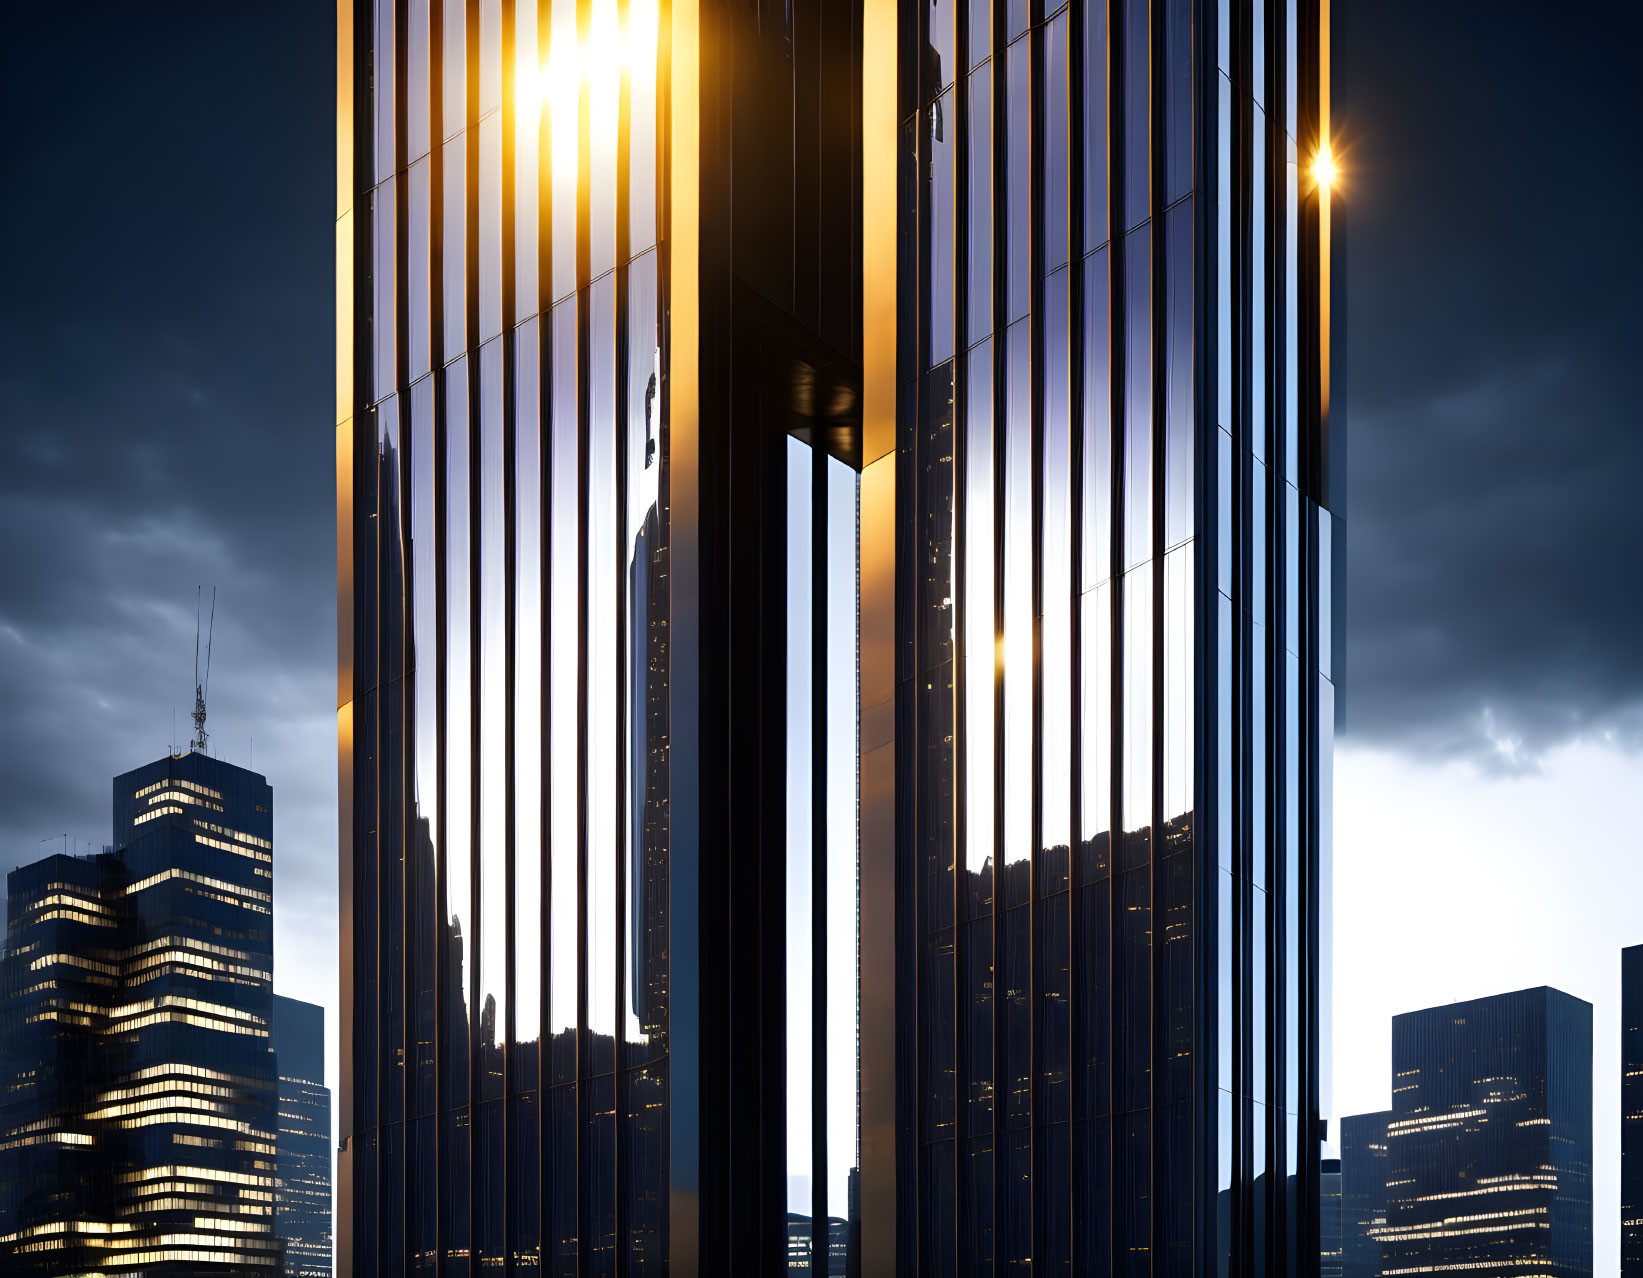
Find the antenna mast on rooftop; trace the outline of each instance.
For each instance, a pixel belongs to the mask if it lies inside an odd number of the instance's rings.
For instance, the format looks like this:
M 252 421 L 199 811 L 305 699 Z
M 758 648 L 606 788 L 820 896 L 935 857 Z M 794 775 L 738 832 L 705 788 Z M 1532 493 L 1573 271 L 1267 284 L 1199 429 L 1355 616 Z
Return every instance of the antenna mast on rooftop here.
M 205 726 L 207 714 L 206 697 L 209 681 L 212 639 L 214 635 L 215 586 L 207 633 L 205 678 L 201 681 L 199 664 L 200 606 L 202 588 L 197 586 L 195 674 L 196 682 L 196 700 L 192 714 L 195 724 L 195 735 L 190 744 L 190 751 L 204 753 L 207 749 L 207 737 Z

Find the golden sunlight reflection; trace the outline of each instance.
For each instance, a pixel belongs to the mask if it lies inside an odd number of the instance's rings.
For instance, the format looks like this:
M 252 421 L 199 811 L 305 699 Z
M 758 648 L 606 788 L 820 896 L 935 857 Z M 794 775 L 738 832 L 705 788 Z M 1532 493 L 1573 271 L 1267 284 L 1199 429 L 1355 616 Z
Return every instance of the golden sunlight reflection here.
M 1329 143 L 1324 141 L 1314 159 L 1311 170 L 1312 177 L 1319 188 L 1324 191 L 1330 191 L 1338 184 L 1340 173 Z

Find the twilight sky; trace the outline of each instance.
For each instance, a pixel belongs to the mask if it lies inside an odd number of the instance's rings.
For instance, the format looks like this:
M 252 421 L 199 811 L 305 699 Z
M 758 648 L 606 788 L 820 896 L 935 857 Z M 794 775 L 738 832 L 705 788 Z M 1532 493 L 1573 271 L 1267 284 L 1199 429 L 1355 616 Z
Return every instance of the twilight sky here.
M 1336 760 L 1336 1113 L 1385 1105 L 1392 1012 L 1547 982 L 1596 1004 L 1597 1272 L 1617 1269 L 1618 948 L 1643 938 L 1643 641 L 1643 528 L 1635 499 L 1643 458 L 1637 399 L 1640 153 L 1635 96 L 1643 20 L 1621 3 L 1586 6 L 1578 23 L 1552 20 L 1543 5 L 1376 1 L 1351 6 L 1350 114 L 1339 144 L 1350 224 L 1350 604 L 1345 728 Z M 192 688 L 194 585 L 220 587 L 210 726 L 221 753 L 267 773 L 276 793 L 276 941 L 280 990 L 335 1007 L 334 531 L 332 457 L 333 6 L 328 3 L 82 3 L 8 7 L 0 25 L 0 561 L 0 870 L 37 856 L 52 835 L 100 844 L 109 837 L 109 778 L 185 738 Z

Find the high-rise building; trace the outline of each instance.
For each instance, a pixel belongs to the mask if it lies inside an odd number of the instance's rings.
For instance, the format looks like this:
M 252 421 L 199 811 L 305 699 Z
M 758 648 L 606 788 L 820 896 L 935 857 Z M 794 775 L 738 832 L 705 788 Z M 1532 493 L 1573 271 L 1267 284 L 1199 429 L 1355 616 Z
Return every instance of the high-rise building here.
M 8 876 L 7 933 L 0 1032 L 7 1060 L 7 1089 L 0 1101 L 0 1259 L 7 1274 L 269 1274 L 281 1263 L 273 1219 L 276 1145 L 276 1077 L 269 1034 L 272 1015 L 272 792 L 264 777 L 196 751 L 158 761 L 113 779 L 113 847 L 89 858 L 56 854 Z
M 1381 1251 L 1380 1232 L 1387 1222 L 1388 1180 L 1388 1127 L 1394 1117 L 1390 1110 L 1341 1118 L 1341 1217 L 1344 1278 L 1381 1278 Z
M 1561 1278 L 1588 1278 L 1592 1273 L 1592 1005 L 1545 986 L 1400 1015 L 1393 1020 L 1393 1114 L 1387 1126 L 1387 1222 L 1381 1233 L 1383 1274 L 1454 1272 L 1546 1274 Z
M 1621 1167 L 1621 1278 L 1643 1278 L 1643 944 L 1622 950 L 1621 1102 L 1622 1112 Z
M 952 0 L 443 0 L 339 4 L 339 568 L 343 970 L 338 1266 L 349 1275 L 544 1269 L 557 1275 L 772 1273 L 1306 1273 L 1317 1265 L 1332 744 L 1344 543 L 1339 227 L 1328 141 L 1338 92 L 1328 4 L 960 4 Z
M 1344 1271 L 1343 1212 L 1343 1193 L 1341 1160 L 1325 1158 L 1320 1162 L 1320 1191 L 1319 1204 L 1320 1214 L 1319 1237 L 1320 1251 L 1319 1278 L 1342 1278 Z
M 292 1278 L 329 1278 L 332 1273 L 331 1095 L 324 1081 L 324 1008 L 276 994 L 274 1000 L 274 1048 L 277 1062 L 279 1122 L 275 1227 L 284 1249 L 284 1274 Z

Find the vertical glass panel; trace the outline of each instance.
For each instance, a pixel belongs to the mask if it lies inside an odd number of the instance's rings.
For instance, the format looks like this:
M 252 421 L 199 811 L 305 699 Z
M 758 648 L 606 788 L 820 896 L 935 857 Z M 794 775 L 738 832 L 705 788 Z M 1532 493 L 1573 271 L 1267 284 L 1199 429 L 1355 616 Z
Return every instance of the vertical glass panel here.
M 1218 591 L 1229 599 L 1233 590 L 1233 566 L 1236 558 L 1238 546 L 1233 534 L 1234 498 L 1234 482 L 1233 445 L 1229 432 L 1217 428 L 1216 435 L 1217 454 L 1216 471 L 1216 511 L 1217 531 L 1214 549 Z
M 1031 18 L 1031 0 L 1005 0 L 1006 14 L 1006 41 L 1013 41 L 1027 31 Z
M 541 415 L 541 321 L 535 317 L 515 331 L 513 467 L 514 497 L 514 563 L 513 592 L 514 658 L 513 906 L 514 912 L 513 1003 L 514 1091 L 536 1088 L 541 1029 L 542 985 L 544 763 L 544 686 L 543 675 L 545 597 L 543 493 L 544 457 Z
M 444 1099 L 447 1107 L 467 1101 L 469 1046 L 469 959 L 474 941 L 471 887 L 473 780 L 471 736 L 473 662 L 471 648 L 472 606 L 470 575 L 470 441 L 468 362 L 463 356 L 445 371 L 445 533 L 443 558 L 446 584 L 445 649 L 445 829 L 444 888 L 448 927 L 446 933 Z
M 927 82 L 923 89 L 923 97 L 927 99 L 953 82 L 956 69 L 956 11 L 958 0 L 925 0 L 927 47 L 925 58 Z
M 507 869 L 507 578 L 502 343 L 498 338 L 482 348 L 479 355 L 480 397 L 479 448 L 479 739 L 478 928 L 476 977 L 479 1015 L 477 1072 L 480 1100 L 503 1094 L 501 1046 L 508 1022 L 506 965 Z
M 407 171 L 408 225 L 406 254 L 407 322 L 407 381 L 414 382 L 426 374 L 431 366 L 431 226 L 432 210 L 431 173 L 432 161 L 424 156 Z
M 826 1001 L 827 1204 L 830 1216 L 843 1217 L 839 1208 L 854 1203 L 850 1189 L 858 1164 L 858 954 L 858 734 L 859 516 L 857 472 L 831 456 L 827 463 L 827 730 Z
M 1221 1089 L 1229 1091 L 1235 1087 L 1234 1065 L 1237 1030 L 1234 997 L 1234 933 L 1235 885 L 1231 873 L 1223 867 L 1217 870 L 1217 973 L 1217 1083 Z
M 541 1139 L 542 1121 L 539 1092 L 531 1091 L 510 1101 L 508 1132 L 508 1183 L 507 1188 L 509 1251 L 514 1274 L 535 1275 L 541 1273 L 541 1206 L 543 1185 L 541 1159 Z
M 1285 250 L 1281 267 L 1284 279 L 1284 319 L 1285 333 L 1282 359 L 1284 371 L 1285 475 L 1291 484 L 1301 486 L 1301 460 L 1298 435 L 1300 410 L 1298 382 L 1300 369 L 1298 286 L 1299 271 L 1298 256 L 1298 158 L 1294 138 L 1286 138 L 1284 238 Z
M 1104 247 L 1085 259 L 1083 270 L 1084 289 L 1083 332 L 1082 588 L 1087 589 L 1112 576 L 1112 511 L 1111 362 L 1109 301 L 1110 287 L 1109 251 Z
M 586 1213 L 583 1235 L 585 1239 L 584 1272 L 587 1278 L 614 1278 L 616 1267 L 615 1183 L 616 1179 L 615 1076 L 607 1075 L 588 1081 L 583 1089 L 584 1131 L 583 1168 L 584 1174 L 583 1189 Z
M 1270 427 L 1268 412 L 1268 385 L 1270 374 L 1270 345 L 1267 320 L 1267 301 L 1270 284 L 1267 271 L 1267 238 L 1269 233 L 1266 199 L 1266 128 L 1264 114 L 1257 108 L 1251 112 L 1251 137 L 1250 308 L 1250 395 L 1249 446 L 1256 459 L 1265 460 Z
M 1073 1086 L 1073 1117 L 1080 1118 L 1111 1112 L 1110 1063 L 1110 1034 L 1112 1009 L 1111 956 L 1111 879 L 1080 885 L 1073 893 L 1071 953 L 1074 957 L 1072 975 L 1073 1014 L 1071 1018 Z
M 477 1272 L 501 1270 L 505 1264 L 503 1230 L 504 1204 L 505 1200 L 503 1102 L 494 1100 L 478 1108 L 479 1119 L 474 1134 L 475 1187 L 474 1267 Z
M 1003 589 L 1004 599 L 1003 657 L 1004 661 L 1004 881 L 1001 886 L 1005 908 L 1027 899 L 1033 820 L 1033 684 L 1034 662 L 1032 376 L 1030 325 L 1020 322 L 1007 333 Z
M 625 918 L 624 952 L 628 955 L 623 1040 L 633 1048 L 662 1050 L 665 1021 L 667 934 L 667 795 L 668 585 L 659 428 L 660 351 L 658 346 L 656 255 L 649 252 L 632 263 L 628 276 L 628 311 L 624 442 L 626 495 L 624 566 L 626 625 L 625 681 L 627 689 L 625 748 L 626 854 L 623 859 Z M 654 1051 L 630 1051 L 629 1062 L 650 1059 Z
M 1317 977 L 1318 1112 L 1335 1113 L 1333 1098 L 1333 992 L 1332 969 L 1333 941 L 1333 748 L 1335 736 L 1335 687 L 1331 680 L 1320 676 L 1315 682 L 1317 698 L 1316 717 L 1317 744 L 1315 784 L 1317 907 L 1313 922 L 1317 930 Z
M 1282 490 L 1285 503 L 1284 518 L 1284 647 L 1290 654 L 1299 654 L 1300 648 L 1302 547 L 1300 541 L 1301 518 L 1299 497 L 1294 487 L 1284 483 Z
M 540 306 L 539 266 L 541 142 L 543 115 L 543 69 L 540 63 L 537 3 L 528 3 L 514 6 L 514 80 L 515 104 L 513 158 L 513 209 L 514 299 L 512 319 L 515 323 L 537 313 Z
M 1166 555 L 1164 579 L 1164 760 L 1163 813 L 1166 823 L 1186 818 L 1190 827 L 1194 790 L 1194 546 L 1189 542 Z
M 1316 585 L 1317 629 L 1316 659 L 1319 673 L 1332 680 L 1334 674 L 1333 665 L 1334 628 L 1333 623 L 1334 557 L 1334 539 L 1333 516 L 1323 507 L 1310 507 L 1316 522 L 1317 581 Z
M 1303 937 L 1302 904 L 1306 886 L 1301 875 L 1300 791 L 1306 780 L 1302 773 L 1300 664 L 1294 654 L 1286 654 L 1286 705 L 1284 870 L 1283 899 L 1284 903 L 1283 960 L 1285 1113 L 1298 1114 L 1300 1107 L 1300 1078 L 1299 1069 L 1301 1009 L 1300 974 Z
M 1124 565 L 1128 570 L 1152 555 L 1153 490 L 1152 469 L 1153 393 L 1150 226 L 1144 226 L 1126 235 L 1124 269 L 1125 308 L 1124 371 L 1124 522 L 1125 528 Z
M 967 417 L 965 442 L 964 563 L 965 722 L 961 738 L 964 759 L 966 908 L 970 916 L 990 910 L 993 895 L 992 872 L 994 860 L 995 691 L 999 663 L 996 625 L 994 499 L 993 348 L 990 340 L 977 347 L 967 358 Z
M 954 512 L 954 389 L 952 364 L 944 364 L 925 375 L 921 417 L 924 433 L 919 462 L 918 516 L 922 536 L 918 636 L 920 643 L 919 665 L 923 671 L 947 663 L 953 656 L 956 589 L 953 516 Z
M 921 1060 L 924 1071 L 921 1090 L 922 1140 L 951 1140 L 956 1130 L 955 1056 L 956 1052 L 954 942 L 953 929 L 946 928 L 929 933 L 922 947 L 924 957 L 920 997 L 925 1009 Z
M 1033 207 L 1032 122 L 1031 40 L 1018 40 L 1007 50 L 1006 117 L 1006 277 L 1007 323 L 1018 320 L 1030 313 L 1033 289 L 1032 258 Z
M 1195 522 L 1194 487 L 1195 464 L 1194 335 L 1196 330 L 1194 313 L 1196 272 L 1193 243 L 1194 201 L 1186 199 L 1167 213 L 1168 247 L 1166 261 L 1167 284 L 1166 355 L 1165 546 L 1174 546 L 1193 534 Z
M 1152 815 L 1153 667 L 1154 638 L 1153 625 L 1153 569 L 1149 566 L 1132 571 L 1124 577 L 1122 662 L 1124 691 L 1122 825 L 1127 834 L 1143 833 L 1143 840 Z M 1125 862 L 1136 863 L 1135 857 L 1126 853 Z M 1133 838 L 1125 841 L 1133 846 Z
M 1251 473 L 1249 505 L 1250 575 L 1248 583 L 1247 609 L 1258 623 L 1265 624 L 1268 616 L 1268 583 L 1270 567 L 1269 541 L 1274 517 L 1271 496 L 1268 489 L 1267 467 L 1259 461 L 1251 459 L 1246 461 Z
M 1233 185 L 1231 135 L 1233 112 L 1231 85 L 1224 74 L 1217 77 L 1218 94 L 1217 129 L 1217 287 L 1217 420 L 1222 430 L 1234 430 L 1233 405 L 1233 387 L 1234 371 L 1232 317 L 1234 305 L 1232 231 L 1233 200 L 1237 197 Z
M 1052 272 L 1068 261 L 1068 182 L 1069 176 L 1068 133 L 1068 14 L 1064 12 L 1045 25 L 1043 38 L 1044 92 L 1044 118 L 1043 262 L 1045 272 Z
M 620 55 L 590 56 L 582 59 L 588 106 L 588 182 L 590 277 L 595 278 L 616 265 L 616 223 L 620 101 L 623 73 Z M 589 50 L 621 50 L 617 0 L 592 0 L 588 45 Z
M 621 1176 L 627 1237 L 626 1273 L 631 1278 L 647 1278 L 664 1273 L 667 1205 L 666 1186 L 667 1081 L 665 1062 L 629 1071 L 622 1123 Z
M 578 31 L 577 0 L 552 0 L 550 41 L 545 76 L 545 95 L 549 110 L 551 188 L 552 299 L 568 297 L 577 287 L 577 225 L 581 124 L 581 79 Z
M 1250 779 L 1251 841 L 1247 871 L 1252 882 L 1263 888 L 1267 885 L 1269 776 L 1268 763 L 1268 655 L 1266 649 L 1266 626 L 1250 624 L 1250 706 L 1251 746 L 1248 764 Z
M 1193 0 L 1168 0 L 1165 15 L 1165 75 L 1166 152 L 1165 205 L 1172 204 L 1192 188 L 1194 178 L 1195 140 L 1193 101 Z
M 929 291 L 929 341 L 928 364 L 933 367 L 952 357 L 956 318 L 954 298 L 955 187 L 956 139 L 954 135 L 954 92 L 946 93 L 926 110 L 926 125 L 929 162 L 925 169 L 927 188 L 925 197 L 930 219 L 927 275 Z
M 502 202 L 501 114 L 493 113 L 481 121 L 478 128 L 479 149 L 478 160 L 478 340 L 483 342 L 499 334 L 502 328 Z
M 598 1075 L 612 1068 L 616 1022 L 618 799 L 616 770 L 618 762 L 617 717 L 621 701 L 616 659 L 618 650 L 617 547 L 615 309 L 614 276 L 606 276 L 589 291 L 587 481 L 586 718 L 583 729 L 586 746 L 585 833 L 587 1070 Z
M 993 332 L 993 243 L 994 239 L 993 194 L 992 63 L 973 71 L 968 80 L 968 113 L 969 141 L 967 177 L 967 233 L 968 343 L 973 344 Z
M 1124 0 L 1124 73 L 1122 109 L 1125 122 L 1124 182 L 1124 210 L 1123 229 L 1127 231 L 1146 219 L 1150 209 L 1150 106 L 1149 53 L 1150 49 L 1149 0 Z
M 447 1112 L 444 1117 L 440 1157 L 442 1165 L 438 1191 L 441 1223 L 440 1239 L 442 1256 L 441 1272 L 444 1278 L 466 1278 L 470 1273 L 470 1129 L 468 1108 L 464 1106 Z
M 987 58 L 992 49 L 992 0 L 968 0 L 968 64 L 973 68 Z M 960 0 L 951 0 L 956 4 Z
M 429 154 L 432 138 L 431 115 L 430 0 L 406 0 L 407 26 L 406 43 L 407 51 L 405 85 L 406 103 L 406 157 L 409 162 Z
M 380 183 L 393 175 L 397 166 L 396 94 L 395 53 L 397 45 L 395 31 L 397 0 L 374 0 L 374 30 L 372 44 L 372 104 L 374 119 L 375 180 Z
M 1218 594 L 1216 598 L 1216 735 L 1216 805 L 1213 817 L 1216 833 L 1218 865 L 1230 872 L 1235 868 L 1233 840 L 1238 821 L 1233 798 L 1234 768 L 1234 708 L 1238 690 L 1234 673 L 1233 654 L 1236 638 L 1233 607 L 1227 596 Z
M 578 955 L 578 697 L 580 642 L 579 532 L 580 528 L 579 487 L 580 445 L 577 410 L 578 315 L 574 297 L 555 308 L 552 314 L 550 512 L 551 587 L 549 601 L 550 661 L 549 684 L 550 761 L 549 786 L 549 1017 L 547 1029 L 552 1038 L 549 1078 L 556 1083 L 575 1078 L 574 1041 L 577 1024 Z
M 629 92 L 630 109 L 628 138 L 629 190 L 629 254 L 639 254 L 656 243 L 657 173 L 657 52 L 659 17 L 657 0 L 628 0 Z
M 1073 697 L 1072 674 L 1071 449 L 1068 300 L 1068 272 L 1059 272 L 1046 281 L 1044 294 L 1042 426 L 1042 482 L 1040 548 L 1041 579 L 1040 668 L 1042 718 L 1040 748 L 1041 795 L 1039 893 L 1056 891 L 1067 886 L 1072 822 L 1071 774 Z
M 405 1204 L 404 1170 L 406 1165 L 403 1147 L 405 1126 L 397 1122 L 382 1128 L 381 1135 L 380 1242 L 379 1252 L 384 1273 L 404 1274 L 407 1268 L 404 1210 Z
M 1082 837 L 1079 882 L 1090 882 L 1106 873 L 1108 835 L 1111 820 L 1112 736 L 1112 641 L 1111 582 L 1105 582 L 1082 595 L 1080 694 L 1081 734 L 1081 789 Z
M 813 946 L 813 705 L 813 464 L 812 448 L 789 435 L 787 439 L 786 854 L 785 872 L 787 1209 L 790 1215 L 811 1218 L 813 1166 Z
M 1076 1122 L 1073 1126 L 1073 1144 L 1075 1203 L 1073 1214 L 1074 1273 L 1110 1275 L 1112 1252 L 1112 1178 L 1111 1121 L 1104 1116 L 1093 1120 Z
M 442 153 L 443 219 L 439 239 L 441 258 L 444 325 L 444 351 L 447 359 L 467 348 L 467 204 L 466 191 L 467 169 L 467 133 L 462 133 L 444 144 Z
M 1285 66 L 1286 88 L 1285 96 L 1286 130 L 1291 139 L 1298 137 L 1297 118 L 1297 107 L 1298 97 L 1297 84 L 1298 68 L 1297 5 L 1296 0 L 1287 0 L 1285 26 Z
M 373 302 L 373 342 L 372 397 L 379 401 L 394 393 L 398 382 L 396 262 L 397 248 L 397 179 L 390 177 L 372 194 Z
M 407 660 L 413 672 L 410 694 L 410 727 L 407 754 L 411 761 L 406 879 L 413 1063 L 412 1114 L 427 1114 L 435 1108 L 433 1059 L 437 1000 L 435 956 L 443 942 L 436 901 L 436 834 L 439 827 L 438 783 L 438 672 L 439 616 L 437 607 L 438 531 L 435 483 L 436 466 L 433 379 L 429 377 L 412 388 L 410 446 L 411 482 L 411 640 Z
M 1251 891 L 1251 938 L 1250 942 L 1251 992 L 1251 1076 L 1248 1095 L 1260 1106 L 1266 1105 L 1270 1096 L 1269 1077 L 1269 1042 L 1275 992 L 1269 978 L 1271 922 L 1268 895 L 1264 889 L 1257 887 Z
M 480 39 L 478 112 L 482 117 L 501 106 L 502 55 L 502 0 L 479 0 L 479 35 Z
M 1004 1273 L 1023 1273 L 1028 1271 L 1032 1260 L 1032 1231 L 1031 1134 L 1025 1130 L 1008 1132 L 1002 1139 L 1003 1164 L 1000 1169 L 999 1190 L 1000 1215 L 998 1237 L 999 1260 Z
M 409 1202 L 408 1212 L 409 1234 L 408 1243 L 410 1272 L 421 1275 L 432 1275 L 437 1272 L 438 1260 L 435 1230 L 439 1219 L 438 1197 L 439 1171 L 435 1150 L 435 1118 L 426 1117 L 406 1125 L 409 1133 L 407 1179 Z
M 1265 0 L 1251 0 L 1250 18 L 1252 37 L 1249 42 L 1251 57 L 1250 80 L 1251 93 L 1258 109 L 1264 108 L 1267 98 L 1267 67 L 1266 63 L 1267 45 L 1269 38 Z M 1262 169 L 1258 167 L 1253 172 L 1262 173 Z
M 442 43 L 443 60 L 441 89 L 442 113 L 442 137 L 449 139 L 462 130 L 468 121 L 468 95 L 467 5 L 463 3 L 442 3 L 443 22 Z
M 986 1132 L 992 1129 L 994 1115 L 993 1092 L 994 1062 L 993 972 L 994 964 L 992 916 L 986 916 L 962 927 L 960 1011 L 962 1032 L 964 1090 L 967 1128 L 972 1132 Z
M 1007 1129 L 1027 1126 L 1031 1119 L 1032 1026 L 1030 996 L 1031 976 L 1031 914 L 1029 906 L 1018 906 L 999 914 L 999 944 L 1002 973 L 998 1012 L 1001 1019 L 999 1040 L 1001 1052 L 998 1074 L 1002 1090 L 1002 1123 Z
M 1070 1117 L 1068 1049 L 1069 1045 L 1070 985 L 1069 947 L 1070 939 L 1069 894 L 1060 892 L 1042 902 L 1035 932 L 1039 1026 L 1037 1031 L 1039 1092 L 1034 1118 L 1041 1131 L 1045 1123 L 1062 1124 Z M 1065 1185 L 1060 1175 L 1044 1184 L 1043 1192 L 1050 1197 L 1065 1197 Z
M 965 1143 L 965 1164 L 962 1170 L 959 1219 L 959 1273 L 967 1278 L 989 1278 L 993 1273 L 993 1230 L 994 1208 L 993 1143 L 991 1135 L 969 1138 Z
M 1084 157 L 1083 190 L 1084 242 L 1086 252 L 1103 244 L 1109 239 L 1109 219 L 1108 0 L 1087 0 L 1083 35 L 1083 141 Z
M 578 1144 L 576 1090 L 572 1085 L 553 1088 L 548 1094 L 548 1143 L 545 1236 L 545 1270 L 549 1278 L 579 1278 L 579 1242 L 581 1227 L 578 1211 L 578 1198 L 581 1181 L 577 1160 Z

